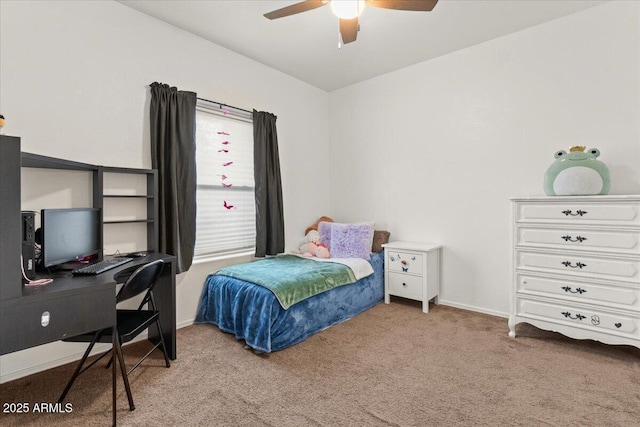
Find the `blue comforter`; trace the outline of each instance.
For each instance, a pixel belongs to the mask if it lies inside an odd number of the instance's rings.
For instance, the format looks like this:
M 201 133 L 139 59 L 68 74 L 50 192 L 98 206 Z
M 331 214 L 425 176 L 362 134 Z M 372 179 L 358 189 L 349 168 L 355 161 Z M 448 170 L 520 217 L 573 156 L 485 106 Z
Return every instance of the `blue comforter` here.
M 308 298 L 291 306 L 287 310 L 283 309 L 273 293 L 262 286 L 225 276 L 210 274 L 205 283 L 195 323 L 210 323 L 246 342 L 252 348 L 266 353 L 283 349 L 300 342 L 312 335 L 331 326 L 349 319 L 383 301 L 384 292 L 383 253 L 373 253 L 370 261 L 374 270 L 373 274 L 354 283 L 341 286 Z

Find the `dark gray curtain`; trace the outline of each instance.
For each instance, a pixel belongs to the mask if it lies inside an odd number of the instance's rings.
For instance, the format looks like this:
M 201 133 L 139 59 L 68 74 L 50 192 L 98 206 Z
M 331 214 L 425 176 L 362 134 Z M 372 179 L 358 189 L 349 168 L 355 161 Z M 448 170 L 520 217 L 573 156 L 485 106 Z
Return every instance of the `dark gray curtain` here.
M 195 110 L 197 98 L 196 93 L 178 90 L 165 84 L 155 82 L 150 85 L 151 89 L 150 114 L 150 126 L 152 167 L 158 170 L 159 192 L 159 252 L 175 255 L 177 259 L 177 273 L 187 271 L 192 263 L 195 245 L 196 191 L 195 137 L 196 127 Z
M 284 227 L 283 204 L 276 121 L 277 117 L 270 113 L 253 111 L 254 152 L 255 203 L 256 207 L 256 257 L 263 257 L 267 255 L 274 255 L 284 252 Z

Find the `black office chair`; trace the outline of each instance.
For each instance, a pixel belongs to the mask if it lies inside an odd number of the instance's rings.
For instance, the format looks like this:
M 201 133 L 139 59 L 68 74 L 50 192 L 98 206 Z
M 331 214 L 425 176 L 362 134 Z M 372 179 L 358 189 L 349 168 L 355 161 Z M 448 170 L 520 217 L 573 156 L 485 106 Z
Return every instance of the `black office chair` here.
M 164 266 L 163 260 L 156 260 L 140 267 L 128 278 L 116 296 L 116 304 L 129 299 L 147 291 L 137 310 L 117 309 L 116 323 L 115 328 L 109 328 L 88 333 L 65 339 L 64 341 L 73 342 L 86 342 L 90 343 L 58 401 L 63 401 L 77 377 L 103 358 L 107 354 L 111 353 L 111 358 L 106 367 L 108 368 L 113 361 L 114 357 L 118 357 L 119 364 L 129 403 L 130 411 L 135 409 L 127 376 L 144 361 L 156 348 L 161 347 L 164 356 L 166 367 L 170 368 L 170 363 L 164 340 L 159 318 L 153 295 L 153 289 Z M 158 330 L 160 341 L 127 372 L 124 362 L 121 348 L 122 344 L 130 341 L 149 328 L 154 322 Z M 97 342 L 106 343 L 113 343 L 113 348 L 101 355 L 89 365 L 83 368 L 85 362 L 94 346 Z M 143 309 L 145 303 L 149 305 L 148 309 Z M 115 405 L 114 407 L 114 422 L 115 420 Z

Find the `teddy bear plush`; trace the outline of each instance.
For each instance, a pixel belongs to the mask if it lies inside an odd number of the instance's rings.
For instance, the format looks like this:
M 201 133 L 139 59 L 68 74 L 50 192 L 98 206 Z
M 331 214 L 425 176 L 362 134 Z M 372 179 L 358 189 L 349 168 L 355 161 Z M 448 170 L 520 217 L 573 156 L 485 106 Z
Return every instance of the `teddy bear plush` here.
M 305 233 L 306 236 L 310 231 L 314 230 L 318 231 L 318 226 L 320 222 L 333 222 L 333 220 L 329 217 L 325 216 L 321 216 L 315 223 L 310 226 L 306 228 Z

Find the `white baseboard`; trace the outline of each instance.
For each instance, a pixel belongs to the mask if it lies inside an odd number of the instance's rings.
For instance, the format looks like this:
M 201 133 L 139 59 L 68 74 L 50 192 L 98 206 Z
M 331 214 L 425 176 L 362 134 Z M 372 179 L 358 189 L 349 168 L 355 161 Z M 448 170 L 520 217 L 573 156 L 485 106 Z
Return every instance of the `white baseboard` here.
M 0 376 L 0 384 L 4 383 L 24 377 L 40 372 L 67 364 L 81 359 L 87 347 L 83 351 L 71 354 L 64 357 L 48 361 L 44 363 L 30 366 L 26 368 L 4 374 L 5 375 Z M 110 349 L 110 345 L 103 343 L 97 343 L 90 354 L 92 356 L 104 352 Z M 142 334 L 129 342 L 124 344 L 124 346 L 143 340 L 147 338 L 147 334 Z
M 176 328 L 179 329 L 194 324 L 195 320 L 196 319 L 189 319 L 177 323 Z
M 4 383 L 43 371 L 67 364 L 81 359 L 84 352 L 83 351 L 60 358 L 48 361 L 45 363 L 29 366 L 29 367 L 5 374 L 0 377 L 0 383 Z M 91 355 L 98 354 L 108 350 L 111 347 L 107 344 L 98 343 L 92 351 Z
M 495 316 L 500 317 L 507 318 L 509 317 L 509 313 L 491 310 L 474 306 L 463 304 L 441 299 L 439 299 L 439 304 L 449 306 L 466 310 L 478 312 Z

